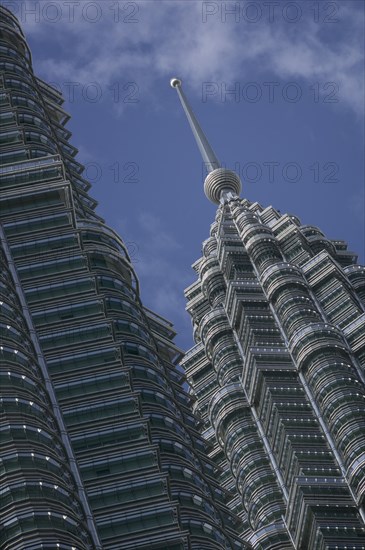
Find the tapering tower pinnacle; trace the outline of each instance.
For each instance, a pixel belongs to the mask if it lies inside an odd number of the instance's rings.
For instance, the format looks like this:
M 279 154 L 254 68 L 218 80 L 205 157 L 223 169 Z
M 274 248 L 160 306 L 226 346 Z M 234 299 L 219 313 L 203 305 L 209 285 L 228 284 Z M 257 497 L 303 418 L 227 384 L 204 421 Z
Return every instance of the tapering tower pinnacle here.
M 254 550 L 294 550 L 365 549 L 365 436 L 364 378 L 365 354 L 365 267 L 356 264 L 356 255 L 346 250 L 346 243 L 337 240 L 331 241 L 315 226 L 302 225 L 298 218 L 236 196 L 240 188 L 239 178 L 232 172 L 217 168 L 208 173 L 204 186 L 206 195 L 214 202 L 220 203 L 207 240 L 203 242 L 202 257 L 192 265 L 199 278 L 184 291 L 188 300 L 187 309 L 192 318 L 195 344 L 186 354 L 182 362 L 194 401 L 193 410 L 201 419 L 201 434 L 211 445 L 209 455 L 215 465 L 219 484 L 230 492 L 229 508 L 242 519 L 241 539 L 249 542 Z M 196 138 L 200 136 L 180 88 L 181 82 L 175 79 L 171 83 L 178 91 Z M 205 138 L 198 145 L 204 148 Z
M 182 83 L 179 78 L 173 77 L 170 82 L 171 86 L 176 89 L 196 141 L 202 156 L 203 160 L 208 171 L 208 175 L 205 180 L 204 185 L 204 190 L 207 197 L 214 203 L 218 204 L 223 195 L 229 193 L 233 193 L 239 195 L 242 186 L 239 176 L 233 171 L 222 168 L 199 123 L 194 114 L 182 89 Z

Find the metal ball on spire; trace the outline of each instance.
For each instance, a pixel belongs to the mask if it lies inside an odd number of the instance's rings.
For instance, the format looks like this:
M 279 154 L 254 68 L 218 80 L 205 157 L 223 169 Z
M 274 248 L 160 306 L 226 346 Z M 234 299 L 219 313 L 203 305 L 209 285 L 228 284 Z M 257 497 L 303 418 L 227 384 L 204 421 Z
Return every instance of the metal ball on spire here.
M 241 191 L 242 187 L 240 178 L 234 171 L 223 168 L 217 168 L 208 174 L 204 182 L 204 190 L 206 197 L 214 203 L 219 204 L 220 200 L 224 194 L 231 193 L 235 195 L 239 195 Z
M 175 88 L 182 85 L 182 83 L 181 79 L 175 77 L 171 79 L 170 82 L 171 87 Z

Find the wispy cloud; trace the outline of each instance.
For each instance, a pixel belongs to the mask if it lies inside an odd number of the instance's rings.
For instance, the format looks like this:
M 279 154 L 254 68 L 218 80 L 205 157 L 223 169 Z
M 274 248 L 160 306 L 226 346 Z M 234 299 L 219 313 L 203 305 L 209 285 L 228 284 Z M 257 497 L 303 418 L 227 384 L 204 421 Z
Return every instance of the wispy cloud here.
M 365 228 L 364 205 L 365 203 L 365 188 L 363 187 L 357 191 L 359 192 L 350 195 L 347 199 L 347 203 L 350 215 L 354 217 L 358 222 L 359 220 L 364 230 Z M 365 253 L 365 250 L 361 252 Z
M 165 227 L 162 220 L 148 212 L 141 212 L 134 221 L 133 230 L 129 231 L 128 223 L 121 220 L 118 229 L 123 231 L 124 236 L 129 235 L 134 246 L 132 261 L 135 265 L 141 284 L 142 296 L 149 296 L 146 305 L 168 318 L 174 318 L 177 322 L 187 326 L 190 322 L 188 316 L 184 311 L 186 303 L 184 298 L 183 289 L 191 283 L 191 275 L 190 270 L 182 271 L 175 258 L 181 253 L 182 245 L 176 241 Z
M 301 18 L 296 22 L 288 22 L 288 13 L 283 15 L 283 4 L 279 3 L 275 19 L 270 23 L 267 4 L 259 2 L 262 13 L 256 22 L 245 20 L 241 11 L 238 22 L 233 15 L 224 20 L 221 2 L 151 1 L 139 0 L 125 4 L 131 6 L 118 14 L 118 23 L 112 6 L 116 2 L 88 2 L 84 0 L 75 3 L 72 19 L 66 10 L 67 3 L 60 0 L 48 4 L 59 4 L 60 20 L 54 23 L 49 20 L 55 18 L 56 12 L 40 13 L 38 22 L 32 14 L 22 18 L 26 32 L 37 40 L 57 44 L 59 49 L 56 60 L 46 49 L 39 68 L 48 80 L 58 81 L 101 82 L 107 87 L 123 75 L 123 79 L 132 80 L 153 91 L 155 78 L 172 76 L 176 73 L 187 79 L 194 90 L 200 94 L 202 81 L 235 81 L 238 77 L 251 80 L 269 72 L 281 79 L 302 79 L 306 81 L 336 82 L 339 86 L 342 104 L 359 114 L 363 113 L 363 57 L 361 45 L 363 38 L 363 4 L 355 2 L 333 3 L 339 9 L 334 16 L 324 11 L 316 15 L 306 2 L 293 2 L 301 9 Z M 43 3 L 25 0 L 14 3 L 20 14 Z M 89 4 L 99 5 L 100 12 L 91 9 L 85 10 Z M 243 0 L 239 5 L 243 11 L 246 4 Z M 212 15 L 206 14 L 208 5 Z M 90 19 L 99 17 L 93 24 Z M 325 22 L 326 17 L 335 21 Z
M 137 221 L 142 230 L 145 234 L 148 249 L 153 252 L 160 251 L 164 252 L 166 254 L 173 253 L 177 253 L 180 248 L 181 250 L 181 244 L 176 241 L 168 231 L 164 230 L 161 220 L 150 213 L 145 212 L 140 214 Z
M 138 231 L 141 237 L 141 243 L 138 256 L 138 276 L 143 278 L 143 288 L 152 300 L 149 306 L 167 317 L 177 318 L 177 313 L 181 311 L 181 319 L 187 322 L 187 317 L 184 311 L 185 301 L 182 289 L 189 283 L 187 273 L 182 273 L 180 267 L 175 264 L 176 257 L 180 252 L 182 245 L 176 241 L 164 227 L 162 221 L 152 214 L 145 212 L 139 215 L 136 221 Z

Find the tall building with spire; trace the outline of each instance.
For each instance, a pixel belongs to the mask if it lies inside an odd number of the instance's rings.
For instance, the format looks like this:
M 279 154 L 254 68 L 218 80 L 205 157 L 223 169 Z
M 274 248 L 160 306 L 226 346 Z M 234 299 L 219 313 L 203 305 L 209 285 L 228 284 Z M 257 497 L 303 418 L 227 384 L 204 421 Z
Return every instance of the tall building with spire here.
M 329 240 L 317 227 L 302 224 L 298 218 L 240 197 L 241 181 L 234 172 L 221 168 L 183 93 L 180 79 L 174 78 L 170 83 L 177 91 L 209 173 L 204 183 L 205 194 L 217 207 L 216 217 L 211 227 L 210 236 L 203 244 L 203 256 L 193 265 L 198 280 L 186 290 L 187 309 L 192 318 L 195 346 L 187 352 L 183 362 L 195 401 L 194 411 L 202 420 L 201 433 L 211 446 L 209 457 L 222 470 L 219 479 L 222 488 L 233 493 L 229 508 L 243 520 L 241 536 L 259 550 L 360 550 L 365 548 L 364 518 L 365 464 L 365 423 L 364 386 L 365 349 L 365 269 L 356 263 L 356 256 L 347 250 L 346 242 Z
M 5 550 L 154 550 L 243 550 L 250 547 L 239 538 L 240 520 L 224 503 L 233 496 L 217 482 L 217 465 L 209 456 L 192 411 L 192 399 L 184 389 L 184 377 L 176 365 L 183 355 L 173 342 L 174 332 L 171 323 L 141 305 L 139 284 L 124 242 L 95 212 L 96 203 L 88 194 L 90 184 L 82 177 L 83 167 L 75 158 L 77 149 L 68 142 L 71 135 L 65 125 L 69 118 L 62 106 L 62 95 L 33 74 L 30 52 L 17 19 L 6 9 L 0 8 L 0 43 L 1 197 L 1 253 L 0 306 L 1 312 L 0 381 L 2 401 L 1 444 L 0 549 Z

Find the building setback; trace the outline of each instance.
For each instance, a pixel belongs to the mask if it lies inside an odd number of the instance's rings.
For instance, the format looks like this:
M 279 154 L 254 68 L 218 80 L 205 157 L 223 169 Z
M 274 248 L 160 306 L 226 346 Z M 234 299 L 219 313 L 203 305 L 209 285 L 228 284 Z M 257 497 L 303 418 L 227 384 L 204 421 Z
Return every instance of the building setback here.
M 242 536 L 257 550 L 364 550 L 365 433 L 364 378 L 365 356 L 365 268 L 356 264 L 356 257 L 343 241 L 330 241 L 317 227 L 305 225 L 296 217 L 239 197 L 241 182 L 234 172 L 221 168 L 184 95 L 180 80 L 175 78 L 170 83 L 177 91 L 209 172 L 204 184 L 205 195 L 219 207 L 208 238 L 203 244 L 203 255 L 193 266 L 198 278 L 186 291 L 187 309 L 192 318 L 195 344 L 182 361 L 196 401 L 193 410 L 202 418 L 202 434 L 213 446 L 208 456 L 221 468 L 220 484 L 234 494 L 229 508 L 243 520 Z
M 88 194 L 90 184 L 82 177 L 83 167 L 74 159 L 78 150 L 69 143 L 70 133 L 65 126 L 69 117 L 62 107 L 62 95 L 33 74 L 30 53 L 17 19 L 8 10 L 1 8 L 0 38 L 1 182 L 1 349 L 0 381 L 2 394 L 1 453 L 0 546 L 2 550 L 83 550 L 87 549 L 242 550 L 249 548 L 236 534 L 241 531 L 240 520 L 224 503 L 233 496 L 215 480 L 219 474 L 215 461 L 207 456 L 207 447 L 192 413 L 192 399 L 183 388 L 184 377 L 176 366 L 182 355 L 173 342 L 174 332 L 170 323 L 141 305 L 137 279 L 124 243 L 95 212 L 96 203 Z

